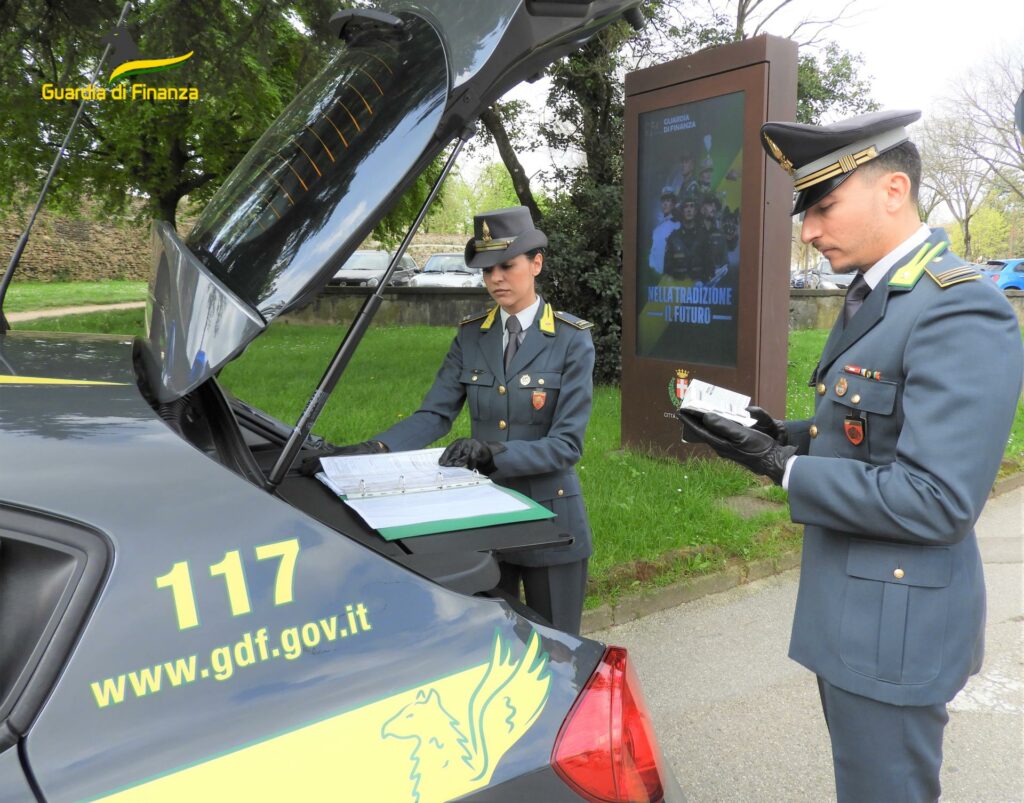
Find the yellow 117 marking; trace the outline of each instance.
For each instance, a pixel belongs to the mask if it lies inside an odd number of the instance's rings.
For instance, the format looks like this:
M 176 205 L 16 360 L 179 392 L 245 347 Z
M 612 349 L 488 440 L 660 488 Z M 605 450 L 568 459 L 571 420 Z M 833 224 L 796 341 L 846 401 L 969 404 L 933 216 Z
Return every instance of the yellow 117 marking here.
M 169 572 L 156 578 L 156 588 L 170 588 L 173 598 L 180 631 L 200 625 L 190 569 L 187 561 L 181 561 L 174 564 Z M 255 546 L 256 560 L 280 559 L 276 576 L 274 595 L 275 607 L 293 602 L 293 583 L 295 566 L 299 548 L 298 538 Z M 243 566 L 239 550 L 232 550 L 227 552 L 221 561 L 209 566 L 210 577 L 223 576 L 227 591 L 229 604 L 233 617 L 251 613 L 251 605 Z

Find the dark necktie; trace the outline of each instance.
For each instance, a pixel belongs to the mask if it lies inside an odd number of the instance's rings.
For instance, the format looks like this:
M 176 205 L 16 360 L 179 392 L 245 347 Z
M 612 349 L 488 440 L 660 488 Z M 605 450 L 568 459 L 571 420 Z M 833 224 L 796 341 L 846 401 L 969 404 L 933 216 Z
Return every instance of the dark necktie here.
M 506 330 L 508 334 L 508 341 L 504 353 L 504 363 L 506 374 L 518 349 L 519 343 L 519 335 L 522 330 L 521 324 L 515 315 L 510 315 L 506 322 Z
M 867 295 L 872 291 L 865 279 L 863 274 L 859 270 L 848 288 L 844 304 L 844 326 L 848 325 L 850 321 L 859 309 Z

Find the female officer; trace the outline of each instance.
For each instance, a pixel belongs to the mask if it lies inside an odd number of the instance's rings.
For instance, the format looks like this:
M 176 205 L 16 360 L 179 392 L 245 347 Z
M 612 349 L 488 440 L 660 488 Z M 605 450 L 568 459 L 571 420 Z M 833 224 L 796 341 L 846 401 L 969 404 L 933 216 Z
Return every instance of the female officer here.
M 565 313 L 557 312 L 536 293 L 535 280 L 542 268 L 547 237 L 535 227 L 525 206 L 478 214 L 474 219 L 474 238 L 467 243 L 464 257 L 469 267 L 482 269 L 485 287 L 497 305 L 487 312 L 464 318 L 429 392 L 416 412 L 369 441 L 335 452 L 345 454 L 421 449 L 447 434 L 468 397 L 472 437 L 459 439 L 450 444 L 439 459 L 442 465 L 467 466 L 488 474 L 494 481 L 528 496 L 557 513 L 556 524 L 575 537 L 571 546 L 517 552 L 502 560 L 499 588 L 517 598 L 522 581 L 527 605 L 560 629 L 578 634 L 592 540 L 575 467 L 580 459 L 592 401 L 593 344 L 589 331 L 592 324 Z

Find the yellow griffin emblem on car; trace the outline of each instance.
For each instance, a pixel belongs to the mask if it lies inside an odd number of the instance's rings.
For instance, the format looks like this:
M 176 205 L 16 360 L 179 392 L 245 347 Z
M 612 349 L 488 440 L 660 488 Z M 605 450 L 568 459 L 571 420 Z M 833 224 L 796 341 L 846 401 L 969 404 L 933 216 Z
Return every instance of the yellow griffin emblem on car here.
M 449 800 L 488 784 L 498 761 L 519 740 L 540 714 L 548 697 L 550 686 L 546 653 L 540 653 L 540 638 L 533 632 L 522 659 L 514 661 L 507 643 L 496 632 L 490 661 L 485 673 L 467 703 L 453 698 L 451 702 L 460 707 L 449 710 L 437 689 L 420 690 L 414 701 L 406 705 L 386 722 L 381 731 L 382 737 L 411 741 L 409 778 L 413 783 L 411 799 L 420 803 Z
M 187 765 L 101 797 L 106 801 L 137 801 L 141 803 L 178 803 L 183 800 L 377 800 L 433 803 L 459 798 L 489 784 L 500 760 L 538 719 L 548 699 L 551 683 L 548 654 L 542 650 L 539 636 L 533 632 L 520 659 L 514 661 L 510 644 L 496 630 L 488 661 L 418 686 L 197 763 Z

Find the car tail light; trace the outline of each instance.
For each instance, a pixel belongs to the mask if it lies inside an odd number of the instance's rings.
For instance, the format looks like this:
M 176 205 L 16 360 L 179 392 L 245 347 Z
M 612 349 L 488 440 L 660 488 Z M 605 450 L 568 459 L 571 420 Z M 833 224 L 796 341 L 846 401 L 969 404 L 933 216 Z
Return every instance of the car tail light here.
M 562 726 L 554 746 L 551 763 L 558 775 L 578 794 L 590 801 L 617 803 L 621 801 L 658 801 L 664 797 L 660 768 L 660 752 L 638 682 L 624 648 L 610 647 L 577 699 Z

